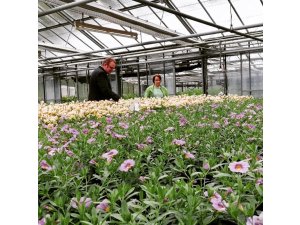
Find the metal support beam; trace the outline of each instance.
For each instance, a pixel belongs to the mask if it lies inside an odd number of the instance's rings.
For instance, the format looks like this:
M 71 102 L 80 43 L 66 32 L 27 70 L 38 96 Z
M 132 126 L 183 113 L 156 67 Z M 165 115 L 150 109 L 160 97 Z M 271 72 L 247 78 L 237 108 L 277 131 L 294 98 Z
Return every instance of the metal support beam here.
M 205 51 L 201 50 L 200 52 L 202 63 L 202 73 L 203 83 L 202 81 L 203 85 L 203 94 L 208 95 L 208 83 L 207 68 L 207 57 L 202 55 L 206 54 L 205 53 Z
M 134 0 L 134 1 L 157 8 L 161 10 L 166 11 L 175 15 L 178 15 L 197 22 L 220 29 L 221 29 L 228 32 L 237 34 L 241 36 L 247 37 L 255 40 L 263 42 L 263 40 L 243 33 L 238 32 L 233 29 L 231 29 L 215 24 L 186 14 L 179 12 L 176 11 L 163 6 L 144 0 Z
M 81 0 L 83 1 L 78 1 L 74 2 L 59 6 L 55 8 L 51 9 L 47 11 L 42 12 L 38 14 L 38 17 L 40 17 L 51 14 L 57 12 L 72 8 L 80 5 L 85 4 L 96 1 L 94 0 Z
M 252 84 L 251 70 L 251 61 L 250 60 L 251 54 L 249 51 L 249 93 L 251 97 L 252 93 L 252 87 L 251 82 Z M 250 47 L 250 42 L 249 45 Z
M 141 92 L 140 77 L 140 71 L 138 70 L 140 70 L 139 66 L 140 64 L 137 65 L 137 70 L 138 84 L 138 96 L 141 97 Z M 139 58 L 138 56 L 136 62 L 139 62 Z
M 188 35 L 184 35 L 176 37 L 161 39 L 162 40 L 149 41 L 142 43 L 135 44 L 117 47 L 102 49 L 81 53 L 70 54 L 62 56 L 55 57 L 51 57 L 44 59 L 39 60 L 39 62 L 48 60 L 55 59 L 64 58 L 74 56 L 87 55 L 93 53 L 108 51 L 120 49 L 128 48 L 132 47 L 143 46 L 157 43 L 171 41 L 194 37 L 210 35 L 220 33 L 222 33 L 222 31 L 214 31 L 210 32 L 200 33 Z M 261 23 L 259 24 L 255 24 L 247 26 L 240 27 L 234 28 L 235 30 L 261 26 L 264 25 Z M 205 44 L 205 41 L 203 44 L 201 45 L 206 45 Z M 199 44 L 200 46 L 201 44 L 200 42 Z
M 242 52 L 240 55 L 240 68 L 241 82 L 241 95 L 243 95 L 243 70 L 242 63 L 243 65 Z
M 223 57 L 224 67 L 224 94 L 227 95 L 228 95 L 228 79 L 227 72 L 227 68 L 226 53 Z M 226 50 L 226 48 L 223 49 Z
M 79 102 L 79 91 L 78 78 L 77 64 L 75 65 L 76 75 L 76 91 L 77 99 Z

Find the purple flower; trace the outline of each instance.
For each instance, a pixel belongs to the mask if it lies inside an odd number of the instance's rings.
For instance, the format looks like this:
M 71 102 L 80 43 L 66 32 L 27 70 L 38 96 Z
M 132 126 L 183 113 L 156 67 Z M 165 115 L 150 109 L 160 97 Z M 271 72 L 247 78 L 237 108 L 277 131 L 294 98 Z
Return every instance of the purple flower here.
M 256 184 L 261 185 L 263 185 L 263 178 L 259 178 L 258 180 L 257 178 Z
M 95 138 L 91 138 L 87 140 L 87 143 L 91 144 L 91 143 L 95 142 L 96 139 Z
M 222 199 L 221 195 L 216 192 L 210 197 L 210 201 L 211 203 L 218 202 L 222 201 Z
M 73 152 L 69 150 L 65 150 L 65 152 L 66 152 L 68 156 L 72 157 L 74 154 Z
M 96 209 L 100 209 L 101 211 L 106 213 L 110 211 L 109 202 L 107 199 L 105 199 L 99 203 L 100 204 L 96 206 Z
M 210 106 L 214 109 L 215 109 L 219 107 L 219 105 L 215 103 L 214 103 Z
M 152 144 L 153 142 L 153 141 L 152 137 L 148 136 L 146 139 L 146 143 L 148 144 Z
M 98 127 L 102 124 L 101 123 L 93 121 L 90 121 L 91 128 L 93 128 L 93 129 Z
M 171 142 L 176 145 L 181 146 L 185 145 L 186 142 L 184 140 L 180 139 L 175 139 Z
M 42 160 L 40 163 L 41 168 L 45 170 L 49 171 L 53 169 L 46 161 L 47 160 Z
M 108 162 L 111 162 L 113 157 L 114 156 L 118 154 L 118 151 L 115 149 L 110 150 L 109 152 L 102 154 L 102 156 L 101 157 L 105 159 L 107 159 Z
M 46 224 L 46 220 L 44 216 L 42 219 L 38 221 L 38 225 L 45 225 Z
M 247 124 L 247 127 L 252 130 L 254 130 L 256 128 L 255 125 L 249 124 Z
M 77 207 L 84 204 L 84 205 L 87 209 L 92 203 L 92 202 L 91 198 L 81 197 L 78 203 L 78 200 L 76 198 L 72 198 L 70 203 L 73 208 L 79 208 Z
M 263 225 L 263 212 L 261 212 L 259 216 L 248 217 L 246 223 L 246 225 Z
M 86 128 L 82 130 L 83 135 L 84 134 L 88 134 L 89 130 L 89 129 Z
M 217 122 L 216 121 L 213 125 L 213 128 L 220 128 L 220 124 Z
M 124 161 L 119 168 L 119 170 L 124 172 L 128 172 L 128 170 L 132 168 L 135 164 L 135 161 L 131 159 L 128 159 Z
M 228 187 L 226 193 L 227 195 L 233 192 L 233 189 L 230 187 Z
M 188 158 L 192 159 L 196 159 L 195 158 L 194 154 L 193 154 L 189 152 L 184 150 L 183 152 L 184 154 L 186 159 L 190 159 Z
M 111 117 L 107 117 L 106 120 L 107 124 L 111 124 L 112 122 L 112 118 Z
M 124 135 L 118 134 L 114 132 L 112 133 L 112 137 L 120 140 L 124 138 L 126 138 L 126 136 Z
M 136 145 L 139 150 L 143 150 L 146 146 L 147 148 L 147 145 L 142 143 L 140 144 L 136 144 Z
M 95 165 L 97 162 L 93 159 L 92 158 L 89 162 L 90 164 Z
M 234 116 L 236 117 L 234 118 L 238 119 L 242 119 L 245 115 L 244 113 L 241 113 Z
M 238 162 L 233 162 L 229 164 L 229 168 L 232 172 L 245 173 L 249 170 L 247 169 L 251 166 L 247 163 L 249 162 L 240 161 Z
M 216 201 L 212 203 L 213 208 L 220 212 L 223 212 L 227 210 L 225 209 L 229 206 L 228 205 L 223 199 L 223 201 L 219 201 L 219 202 Z
M 188 122 L 186 118 L 182 116 L 181 115 L 179 122 L 180 127 L 181 126 L 185 126 L 187 123 Z
M 224 124 L 225 126 L 229 124 L 228 119 L 229 118 L 225 118 L 224 120 Z
M 127 123 L 119 122 L 119 126 L 124 129 L 128 129 L 129 127 L 129 125 Z
M 144 176 L 140 176 L 139 179 L 142 183 L 143 182 L 146 180 L 146 177 Z
M 210 168 L 210 166 L 208 162 L 204 162 L 203 165 L 203 167 L 205 170 L 209 170 Z

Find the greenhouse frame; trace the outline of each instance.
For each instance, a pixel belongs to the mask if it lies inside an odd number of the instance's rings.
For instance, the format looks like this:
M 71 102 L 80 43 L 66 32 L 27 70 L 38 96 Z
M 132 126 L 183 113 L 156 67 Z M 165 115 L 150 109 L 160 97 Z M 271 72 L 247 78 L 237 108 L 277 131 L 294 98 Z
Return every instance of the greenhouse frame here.
M 106 224 L 143 225 L 263 225 L 264 178 L 263 169 L 264 158 L 263 125 L 263 0 L 73 0 L 38 0 L 38 9 L 38 130 L 38 225 L 102 225 Z
M 88 81 L 90 74 L 101 62 L 106 56 L 113 56 L 117 61 L 117 68 L 110 78 L 113 90 L 121 96 L 143 96 L 145 89 L 151 82 L 151 76 L 159 72 L 163 77 L 162 84 L 166 86 L 171 96 L 192 89 L 199 89 L 205 94 L 215 95 L 221 92 L 225 94 L 250 95 L 261 98 L 263 94 L 263 28 L 262 17 L 263 1 L 224 0 L 152 1 L 141 0 L 137 1 L 79 1 L 39 0 L 39 28 L 38 32 L 39 62 L 38 100 L 46 102 L 61 102 L 66 98 L 81 101 L 87 99 L 88 89 Z M 88 27 L 80 28 L 80 24 Z

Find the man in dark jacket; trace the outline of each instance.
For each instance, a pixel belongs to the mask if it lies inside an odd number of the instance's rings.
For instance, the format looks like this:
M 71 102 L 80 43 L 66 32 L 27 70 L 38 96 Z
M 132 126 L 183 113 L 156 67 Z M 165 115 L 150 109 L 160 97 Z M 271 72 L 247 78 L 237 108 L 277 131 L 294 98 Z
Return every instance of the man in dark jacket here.
M 116 66 L 116 61 L 112 58 L 106 58 L 102 63 L 102 65 L 97 68 L 92 72 L 89 83 L 89 91 L 88 100 L 91 101 L 107 100 L 112 99 L 117 102 L 120 98 L 120 96 L 112 91 L 111 85 L 108 76 L 115 68 Z

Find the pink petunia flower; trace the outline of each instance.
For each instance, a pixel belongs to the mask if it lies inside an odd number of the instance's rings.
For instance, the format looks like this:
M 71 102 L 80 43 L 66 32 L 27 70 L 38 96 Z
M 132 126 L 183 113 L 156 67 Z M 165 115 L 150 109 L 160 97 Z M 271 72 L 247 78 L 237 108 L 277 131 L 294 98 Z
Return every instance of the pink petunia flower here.
M 246 225 L 263 225 L 263 212 L 261 212 L 259 216 L 248 217 L 246 223 Z
M 220 194 L 216 192 L 210 197 L 210 201 L 211 203 L 218 202 L 222 201 L 222 198 Z
M 140 176 L 139 179 L 142 183 L 143 182 L 146 180 L 146 177 L 144 176 Z
M 91 143 L 95 142 L 96 139 L 95 138 L 91 138 L 87 140 L 87 143 L 91 144 Z
M 142 143 L 140 144 L 136 144 L 136 145 L 139 150 L 143 150 L 146 146 L 147 148 L 147 145 Z
M 185 145 L 186 142 L 184 140 L 180 139 L 175 139 L 171 142 L 176 145 L 181 146 Z
M 118 134 L 114 132 L 112 133 L 112 137 L 120 140 L 124 138 L 126 138 L 126 136 L 124 135 Z
M 189 152 L 184 150 L 183 152 L 185 156 L 186 159 L 195 159 L 195 158 L 194 154 L 193 154 Z
M 66 148 L 65 152 L 66 152 L 68 156 L 72 157 L 74 154 L 71 150 L 67 150 Z
M 38 221 L 38 225 L 45 225 L 46 224 L 46 220 L 44 216 L 42 219 Z
M 107 124 L 111 124 L 112 122 L 112 118 L 111 117 L 107 117 L 106 120 Z
M 119 122 L 119 126 L 124 129 L 128 129 L 129 127 L 129 125 L 128 124 L 123 122 Z
M 101 211 L 106 213 L 110 211 L 109 202 L 107 199 L 105 199 L 99 203 L 100 204 L 96 206 L 96 209 L 100 209 Z
M 228 204 L 229 203 L 227 203 L 223 200 L 223 201 L 216 202 L 218 201 L 216 201 L 212 203 L 213 208 L 220 212 L 223 212 L 227 210 Z
M 148 144 L 152 144 L 153 142 L 153 140 L 151 136 L 148 136 L 146 139 L 146 143 Z
M 240 161 L 238 162 L 233 162 L 229 164 L 229 169 L 233 172 L 241 173 L 245 173 L 249 170 L 248 169 L 250 166 L 248 162 Z
M 179 125 L 181 126 L 185 126 L 186 125 L 188 121 L 187 120 L 185 117 L 181 116 L 179 120 Z
M 263 178 L 259 178 L 258 180 L 257 178 L 256 184 L 261 185 L 263 185 Z
M 107 159 L 108 162 L 111 162 L 113 157 L 118 154 L 118 150 L 114 149 L 110 150 L 109 152 L 102 154 L 102 156 L 101 157 L 105 159 Z
M 230 187 L 228 187 L 226 193 L 227 195 L 233 193 L 233 189 Z
M 128 170 L 129 170 L 135 165 L 135 161 L 131 159 L 128 159 L 124 161 L 119 168 L 119 170 L 124 172 L 128 172 Z
M 41 168 L 45 170 L 49 171 L 53 169 L 46 161 L 47 160 L 42 160 L 40 163 Z
M 76 198 L 72 198 L 70 204 L 73 208 L 78 208 L 79 206 L 84 204 L 84 205 L 87 209 L 92 203 L 92 202 L 91 198 L 81 197 L 78 203 L 78 200 Z
M 93 159 L 92 158 L 89 162 L 90 164 L 95 165 L 97 162 Z
M 82 130 L 82 133 L 86 135 L 87 133 L 88 135 L 89 129 L 86 128 Z
M 203 167 L 205 170 L 209 170 L 210 168 L 210 166 L 208 162 L 204 162 L 203 165 Z
M 221 127 L 219 122 L 215 122 L 214 124 L 213 122 L 213 128 L 217 128 L 216 129 Z

